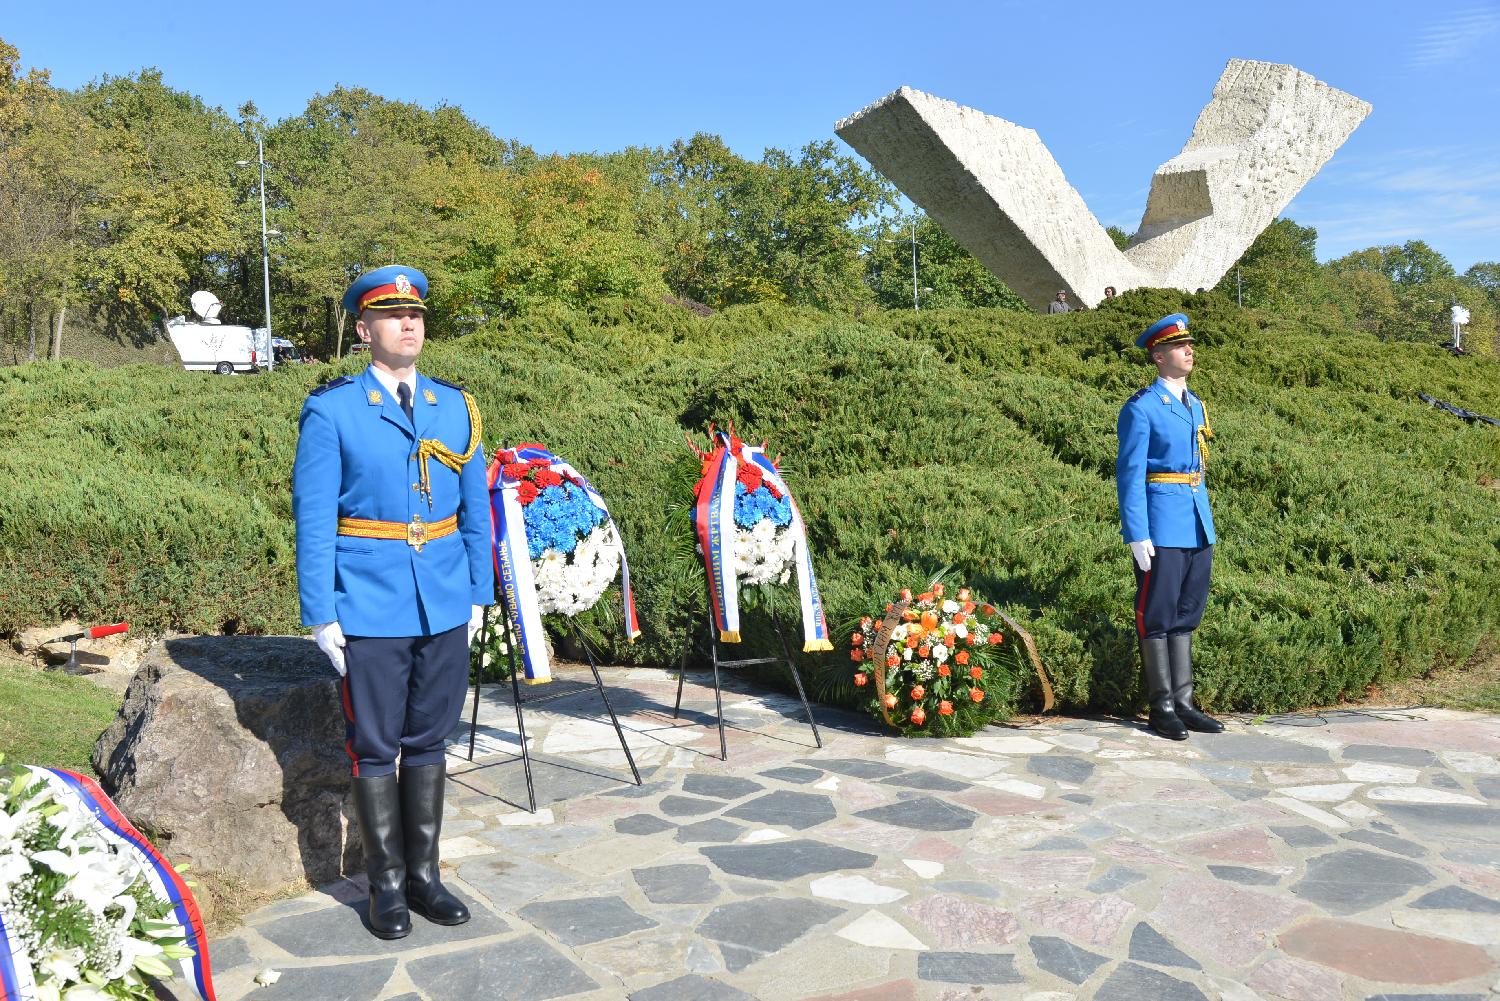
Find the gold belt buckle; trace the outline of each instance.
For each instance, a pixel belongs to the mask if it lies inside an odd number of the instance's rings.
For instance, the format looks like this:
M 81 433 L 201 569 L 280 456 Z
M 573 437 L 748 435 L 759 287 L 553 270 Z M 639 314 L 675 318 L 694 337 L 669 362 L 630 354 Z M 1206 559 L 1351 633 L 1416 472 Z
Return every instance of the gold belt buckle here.
M 414 515 L 411 522 L 406 527 L 406 540 L 409 546 L 413 547 L 419 554 L 428 540 L 428 524 L 423 521 L 420 515 Z
M 1189 474 L 1189 485 L 1194 488 L 1198 487 L 1202 483 L 1203 475 L 1202 471 L 1198 470 Z

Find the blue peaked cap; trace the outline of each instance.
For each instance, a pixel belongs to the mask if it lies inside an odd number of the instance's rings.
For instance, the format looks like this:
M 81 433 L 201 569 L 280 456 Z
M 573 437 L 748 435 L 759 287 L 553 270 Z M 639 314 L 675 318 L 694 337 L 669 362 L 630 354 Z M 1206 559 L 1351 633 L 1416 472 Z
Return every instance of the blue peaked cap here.
M 425 275 L 417 269 L 400 265 L 391 265 L 364 273 L 352 283 L 342 299 L 343 308 L 348 312 L 357 315 L 367 309 L 425 309 L 428 281 Z
M 1186 314 L 1175 313 L 1165 317 L 1148 327 L 1135 341 L 1136 346 L 1147 350 L 1159 345 L 1194 341 L 1189 329 L 1189 320 Z

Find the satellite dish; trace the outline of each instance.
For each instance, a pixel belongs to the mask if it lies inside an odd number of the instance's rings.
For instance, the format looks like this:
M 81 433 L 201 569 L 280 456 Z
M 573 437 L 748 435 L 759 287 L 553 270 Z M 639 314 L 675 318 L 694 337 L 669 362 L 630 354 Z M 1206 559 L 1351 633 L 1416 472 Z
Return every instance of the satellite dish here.
M 222 304 L 215 295 L 209 292 L 200 290 L 193 293 L 189 300 L 193 311 L 206 323 L 220 323 L 218 316 L 222 308 Z

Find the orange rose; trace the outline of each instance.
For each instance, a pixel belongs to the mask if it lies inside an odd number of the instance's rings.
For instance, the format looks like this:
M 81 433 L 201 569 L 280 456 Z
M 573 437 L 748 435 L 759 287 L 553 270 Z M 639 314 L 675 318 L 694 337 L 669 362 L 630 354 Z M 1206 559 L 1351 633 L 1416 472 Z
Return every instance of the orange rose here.
M 864 638 L 863 634 L 859 632 L 854 632 L 851 637 L 851 644 L 858 647 L 864 643 Z
M 960 589 L 957 595 L 958 600 L 962 602 L 968 602 L 971 596 L 971 590 L 966 587 Z
M 897 696 L 893 693 L 889 693 L 884 697 L 883 702 L 886 708 L 895 708 L 898 702 Z
M 976 681 L 981 680 L 983 676 L 983 670 L 980 666 L 976 665 L 971 667 L 968 673 L 971 678 Z
M 889 668 L 894 668 L 898 666 L 900 662 L 899 656 L 892 654 L 887 656 L 886 665 Z
M 921 616 L 921 624 L 925 630 L 932 630 L 936 629 L 939 623 L 939 619 L 936 613 L 932 611 L 924 611 Z
M 926 714 L 922 707 L 918 706 L 913 709 L 910 717 L 913 724 L 920 726 L 924 724 L 926 719 Z
M 932 593 L 936 596 L 941 597 L 944 593 L 945 588 L 943 584 L 939 583 L 935 583 L 932 588 Z
M 901 599 L 907 601 L 911 601 L 913 596 L 912 592 L 910 588 L 903 588 L 900 592 Z
M 967 616 L 961 612 L 955 614 L 952 620 L 955 625 L 965 623 Z
M 903 612 L 902 619 L 908 622 L 913 622 L 917 620 L 919 614 L 914 610 L 909 608 Z
M 869 679 L 867 674 L 863 672 L 859 672 L 854 675 L 854 682 L 857 687 L 863 687 L 868 684 Z
M 920 638 L 925 634 L 926 630 L 920 623 L 913 623 L 909 629 L 907 635 L 910 637 Z
M 910 692 L 910 697 L 917 702 L 923 699 L 926 693 L 924 686 L 918 685 L 912 688 Z
M 868 616 L 862 616 L 860 620 L 861 627 L 864 629 L 868 629 L 872 627 L 873 623 L 872 617 Z
M 985 694 L 983 691 L 977 688 L 971 688 L 969 694 L 971 700 L 975 703 L 979 703 L 983 701 Z
M 946 662 L 938 665 L 937 672 L 939 676 L 946 677 L 951 676 L 951 668 Z
M 850 651 L 851 660 L 856 663 L 862 662 L 863 658 L 863 652 L 857 648 Z
M 966 650 L 960 650 L 955 654 L 954 659 L 957 664 L 964 665 L 968 663 L 969 659 L 969 652 Z
M 996 613 L 996 607 L 987 603 L 982 606 L 983 615 L 991 616 Z
M 952 715 L 954 711 L 952 703 L 949 701 L 944 700 L 939 703 L 938 711 L 940 715 Z
M 918 656 L 925 658 L 929 657 L 931 652 L 931 647 L 927 645 L 918 646 L 917 652 Z
M 998 645 L 1003 643 L 1003 635 L 997 632 L 994 632 L 990 634 L 988 642 L 992 645 Z
M 975 643 L 974 635 L 971 633 L 965 637 L 965 641 L 968 646 L 973 646 Z
M 905 646 L 908 648 L 915 649 L 918 645 L 919 641 L 916 636 L 909 635 L 905 641 Z
M 976 604 L 972 601 L 964 601 L 962 604 L 962 610 L 967 614 L 972 614 L 977 608 Z

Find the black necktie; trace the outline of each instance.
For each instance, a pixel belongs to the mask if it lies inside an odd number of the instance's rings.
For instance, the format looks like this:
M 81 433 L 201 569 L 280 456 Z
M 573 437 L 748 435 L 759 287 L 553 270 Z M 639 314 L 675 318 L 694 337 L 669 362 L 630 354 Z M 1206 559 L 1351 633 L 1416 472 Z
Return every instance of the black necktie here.
M 401 407 L 410 422 L 414 425 L 414 413 L 412 401 L 412 391 L 409 385 L 403 382 L 398 384 L 397 392 Z
M 1187 391 L 1185 389 L 1182 395 L 1182 403 L 1192 414 L 1192 408 Z M 410 416 L 410 411 L 408 411 L 408 415 Z

